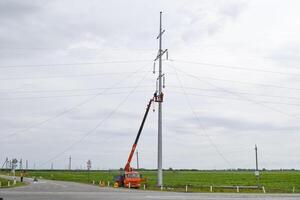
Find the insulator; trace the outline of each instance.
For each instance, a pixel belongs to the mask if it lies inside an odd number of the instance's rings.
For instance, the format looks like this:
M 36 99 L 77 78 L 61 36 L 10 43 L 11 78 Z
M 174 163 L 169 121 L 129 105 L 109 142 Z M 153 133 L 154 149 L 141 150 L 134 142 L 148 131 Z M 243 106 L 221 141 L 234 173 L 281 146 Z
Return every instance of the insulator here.
M 153 68 L 153 74 L 155 74 L 155 63 L 154 61 Z
M 163 88 L 165 88 L 165 76 L 163 76 Z

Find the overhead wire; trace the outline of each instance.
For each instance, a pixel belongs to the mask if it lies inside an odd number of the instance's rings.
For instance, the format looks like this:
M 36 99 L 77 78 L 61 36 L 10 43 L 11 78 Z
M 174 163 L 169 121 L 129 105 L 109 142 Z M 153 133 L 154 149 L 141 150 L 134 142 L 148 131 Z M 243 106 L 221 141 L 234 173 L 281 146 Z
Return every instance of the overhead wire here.
M 279 109 L 275 108 L 272 107 L 265 104 L 261 102 L 250 99 L 243 96 L 227 89 L 223 88 L 219 86 L 217 86 L 207 81 L 202 80 L 202 79 L 197 76 L 193 74 L 188 73 L 172 65 L 169 65 L 174 68 L 178 71 L 180 71 L 187 76 L 188 76 L 201 81 L 219 90 L 233 95 L 246 100 L 247 101 L 254 104 L 259 105 L 275 112 L 280 113 L 284 115 L 289 116 L 289 117 L 298 119 L 299 117 L 297 115 L 293 115 L 285 112 Z
M 1 139 L 3 140 L 0 141 L 5 141 L 2 139 L 8 138 L 16 135 L 22 132 L 25 132 L 31 130 L 31 129 L 42 125 L 48 122 L 58 118 L 84 105 L 90 102 L 99 96 L 105 94 L 105 92 L 111 88 L 113 88 L 134 75 L 146 66 L 142 66 L 135 71 L 135 73 L 132 73 L 124 77 L 120 80 L 113 84 L 112 85 L 112 86 L 102 90 L 102 92 L 100 92 L 91 97 L 90 97 L 71 107 L 66 110 L 63 111 L 58 113 L 57 114 L 46 119 L 28 126 L 20 130 L 15 131 L 12 133 L 0 138 Z
M 300 91 L 300 88 L 296 88 L 284 86 L 279 85 L 267 84 L 261 83 L 257 83 L 242 81 L 233 80 L 217 78 L 215 77 L 201 76 L 197 76 L 198 79 L 205 79 L 218 81 L 229 82 L 241 84 L 252 85 L 263 87 L 268 87 L 280 89 L 286 89 L 291 90 Z M 170 59 L 169 60 L 170 62 L 174 62 Z
M 211 98 L 215 98 L 225 100 L 223 99 L 229 100 L 244 101 L 248 102 L 247 100 L 239 98 L 230 98 L 222 96 L 223 97 L 217 96 L 209 95 L 193 93 L 187 93 L 188 95 L 195 96 L 207 97 Z M 290 103 L 279 102 L 269 101 L 260 101 L 260 103 L 273 104 L 285 105 L 294 106 L 300 106 L 300 104 Z M 179 91 L 172 91 L 173 93 L 184 94 L 186 93 L 177 92 Z
M 245 92 L 241 91 L 243 92 L 238 91 L 240 92 L 235 92 L 235 93 L 248 95 L 252 96 L 256 96 L 272 98 L 278 98 L 287 99 L 300 100 L 300 97 L 284 96 L 276 95 L 260 94 L 253 93 L 247 92 Z M 215 89 L 200 88 L 196 87 L 188 87 L 184 86 L 185 89 L 196 90 L 200 91 L 213 92 L 223 92 Z M 170 85 L 167 87 L 175 88 L 179 88 L 178 86 Z
M 82 47 L 60 48 L 56 47 L 52 48 L 48 47 L 6 47 L 0 46 L 0 51 L 11 50 L 33 50 L 31 51 L 38 50 L 36 51 L 45 50 L 64 50 L 68 51 L 77 50 L 85 50 L 90 51 L 88 50 L 103 51 L 112 51 L 129 50 L 125 48 L 94 48 Z M 151 48 L 148 49 L 144 48 L 130 48 L 130 51 L 151 51 L 152 53 L 153 49 Z
M 217 68 L 223 68 L 237 70 L 252 71 L 265 73 L 269 73 L 282 75 L 299 76 L 300 76 L 300 73 L 292 73 L 276 71 L 266 70 L 255 68 L 244 67 L 228 65 L 218 64 L 209 63 L 196 61 L 176 60 L 178 59 L 169 59 L 170 61 L 183 63 L 192 64 L 202 65 L 209 66 Z
M 61 95 L 44 96 L 28 97 L 23 97 L 7 98 L 0 98 L 0 101 L 4 101 L 21 100 L 25 100 L 40 99 L 44 99 L 57 98 L 61 98 L 78 97 L 93 96 L 97 95 L 97 93 L 94 93 L 90 94 L 77 94 Z M 128 92 L 108 92 L 110 93 L 105 93 L 105 95 L 115 95 L 124 94 Z M 151 90 L 142 90 L 140 91 L 135 91 L 138 92 L 148 92 Z
M 50 93 L 70 93 L 70 92 L 74 93 L 92 91 L 96 91 L 105 89 L 116 90 L 130 89 L 134 87 L 132 86 L 122 86 L 124 87 L 119 87 L 109 88 L 105 87 L 93 88 L 64 89 L 58 90 L 37 90 L 5 91 L 0 91 L 0 94 L 19 95 L 19 94 L 26 95 Z M 0 100 L 12 100 L 27 99 L 50 98 L 63 97 L 82 96 L 86 96 L 95 95 L 95 93 L 91 93 L 89 94 L 73 94 L 45 96 L 21 96 L 12 97 L 0 98 Z M 259 97 L 276 98 L 294 100 L 300 100 L 300 97 L 290 96 L 271 95 L 265 94 L 260 94 L 241 91 L 237 92 L 236 90 L 235 93 L 245 95 L 255 96 Z M 211 92 L 225 93 L 216 89 L 201 88 L 197 87 L 190 87 L 184 86 L 185 89 L 190 90 L 206 92 L 212 93 Z M 180 90 L 180 86 L 176 85 L 170 85 L 167 87 L 176 89 L 179 88 Z M 196 93 L 189 93 L 190 95 L 201 96 L 208 96 L 209 98 L 209 95 L 205 95 Z M 140 88 L 148 88 L 153 87 L 150 85 L 142 85 L 144 86 L 140 86 Z M 108 94 L 121 94 L 124 92 L 112 92 Z M 296 105 L 298 104 L 283 103 L 281 104 L 291 105 Z M 282 103 L 278 102 L 267 101 L 267 102 L 272 103 L 276 103 L 280 104 Z M 232 98 L 228 98 L 226 99 L 230 99 Z M 232 100 L 236 100 L 238 99 L 234 99 Z
M 79 74 L 63 75 L 49 76 L 45 76 L 37 77 L 39 76 L 29 77 L 14 77 L 4 78 L 0 77 L 0 80 L 24 80 L 28 79 L 32 80 L 37 79 L 45 79 L 66 78 L 83 77 L 99 76 L 116 75 L 130 74 L 134 72 L 130 71 L 126 71 L 128 72 L 110 72 L 104 73 L 106 72 L 100 73 L 83 74 Z M 146 71 L 142 71 L 138 73 L 142 73 Z
M 4 91 L 0 91 L 0 94 L 25 94 L 30 93 L 28 94 L 41 93 L 53 93 L 70 92 L 91 91 L 95 91 L 106 89 L 114 90 L 125 89 L 130 89 L 134 87 L 132 86 L 122 86 L 118 87 L 110 88 L 106 87 L 88 88 L 79 88 L 69 89 L 51 90 L 24 90 L 18 91 L 20 90 L 12 91 L 8 91 L 10 90 Z M 149 87 L 153 87 L 149 85 L 142 85 L 144 86 L 139 86 L 145 88 Z
M 93 62 L 87 62 L 69 63 L 62 63 L 44 64 L 39 64 L 15 65 L 0 65 L 0 69 L 15 68 L 23 68 L 40 67 L 45 67 L 62 66 L 78 66 L 85 65 L 83 66 L 90 65 L 108 64 L 118 64 L 131 63 L 148 62 L 153 61 L 151 60 L 121 60 L 117 61 L 111 61 Z
M 233 165 L 231 163 L 223 154 L 207 133 L 206 129 L 202 124 L 198 116 L 198 115 L 194 109 L 190 101 L 188 94 L 186 92 L 185 88 L 184 88 L 180 78 L 178 75 L 176 68 L 173 68 L 175 72 L 178 82 L 184 94 L 184 96 L 189 107 L 193 114 L 195 118 L 199 123 L 199 125 L 202 131 L 203 135 L 207 138 L 209 142 L 215 150 L 217 153 L 225 162 L 231 169 L 233 169 Z
M 62 151 L 58 153 L 54 156 L 49 159 L 40 165 L 40 167 L 45 165 L 54 160 L 62 155 L 66 152 L 73 148 L 74 146 L 82 141 L 96 130 L 101 126 L 102 126 L 104 122 L 111 118 L 119 109 L 128 99 L 135 91 L 144 80 L 148 74 L 147 72 L 140 80 L 137 84 L 125 97 L 113 110 L 109 113 L 98 123 L 92 128 L 86 132 L 81 136 L 79 140 L 77 140 L 71 144 L 66 148 Z

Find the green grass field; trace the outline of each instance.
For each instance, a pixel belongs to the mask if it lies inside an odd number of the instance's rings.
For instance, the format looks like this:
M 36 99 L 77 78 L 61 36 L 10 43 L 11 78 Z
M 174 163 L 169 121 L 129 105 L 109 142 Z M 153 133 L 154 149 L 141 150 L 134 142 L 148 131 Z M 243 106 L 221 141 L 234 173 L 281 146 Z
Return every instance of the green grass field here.
M 164 171 L 164 186 L 166 190 L 175 191 L 185 191 L 185 186 L 188 185 L 190 192 L 210 192 L 210 186 L 213 186 L 213 192 L 236 192 L 236 189 L 221 188 L 217 186 L 256 186 L 257 182 L 253 172 L 245 171 Z M 299 193 L 300 191 L 300 171 L 265 171 L 261 173 L 259 184 L 265 187 L 266 193 L 292 193 L 294 188 L 294 192 Z M 56 180 L 71 181 L 85 183 L 92 183 L 93 179 L 98 184 L 100 180 L 112 183 L 113 181 L 113 176 L 118 175 L 119 171 L 91 171 L 89 176 L 87 171 L 43 171 L 33 170 L 27 172 L 27 176 Z M 147 179 L 147 189 L 159 189 L 155 187 L 156 179 L 156 172 L 152 171 L 142 171 L 143 177 Z M 257 192 L 261 193 L 262 189 L 240 189 L 240 192 Z
M 24 185 L 26 183 L 22 183 L 17 181 L 16 185 L 13 185 L 13 181 L 12 180 L 8 180 L 0 177 L 0 184 L 1 182 L 0 186 L 1 184 L 0 190 L 2 188 L 15 187 Z M 10 182 L 10 186 L 8 186 L 8 182 Z

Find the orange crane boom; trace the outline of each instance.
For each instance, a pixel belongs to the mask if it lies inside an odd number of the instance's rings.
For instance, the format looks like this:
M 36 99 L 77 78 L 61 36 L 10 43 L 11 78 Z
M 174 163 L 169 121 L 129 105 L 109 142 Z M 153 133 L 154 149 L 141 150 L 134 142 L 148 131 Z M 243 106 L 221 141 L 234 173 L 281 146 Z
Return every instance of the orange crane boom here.
M 125 172 L 129 172 L 133 170 L 132 169 L 130 165 L 136 148 L 142 131 L 148 114 L 151 106 L 151 104 L 153 101 L 153 99 L 150 99 L 146 109 L 146 112 L 145 113 L 141 124 L 137 135 L 134 143 L 132 146 L 129 156 L 127 160 L 127 162 L 124 169 Z

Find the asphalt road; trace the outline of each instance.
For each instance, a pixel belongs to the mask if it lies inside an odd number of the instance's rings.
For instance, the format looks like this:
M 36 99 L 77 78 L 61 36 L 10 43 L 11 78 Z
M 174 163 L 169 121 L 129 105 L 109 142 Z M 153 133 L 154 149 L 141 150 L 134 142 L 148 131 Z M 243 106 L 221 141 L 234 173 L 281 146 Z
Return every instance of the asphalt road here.
M 249 200 L 257 199 L 262 200 L 300 200 L 300 195 L 289 195 L 281 194 L 283 195 L 265 194 L 234 194 L 212 193 L 182 193 L 168 192 L 146 191 L 139 190 L 118 188 L 119 189 L 111 188 L 101 188 L 97 186 L 76 183 L 68 182 L 44 180 L 39 180 L 36 184 L 30 179 L 26 179 L 29 183 L 28 185 L 20 187 L 5 189 L 0 189 L 0 196 L 5 200 L 108 200 L 112 199 L 117 200 L 136 200 L 138 199 L 157 200 L 161 199 L 166 200 L 172 199 L 179 200 L 181 199 L 186 200 Z

